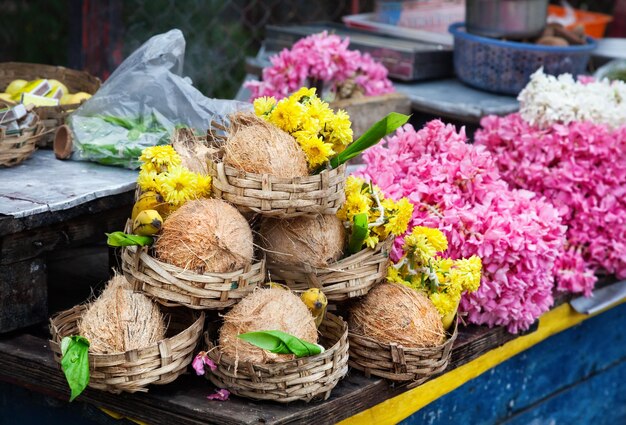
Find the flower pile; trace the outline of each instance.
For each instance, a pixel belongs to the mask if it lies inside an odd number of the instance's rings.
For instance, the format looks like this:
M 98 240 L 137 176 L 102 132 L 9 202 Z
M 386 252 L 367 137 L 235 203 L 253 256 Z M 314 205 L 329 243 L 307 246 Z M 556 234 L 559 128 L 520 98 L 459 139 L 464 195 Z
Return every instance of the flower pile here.
M 249 82 L 244 85 L 252 91 L 251 99 L 266 96 L 270 96 L 281 99 L 303 86 L 309 85 L 313 86 L 321 82 L 328 83 L 331 95 L 337 96 L 345 84 L 354 85 L 358 92 L 366 96 L 375 96 L 393 92 L 393 85 L 387 77 L 387 70 L 383 65 L 374 61 L 369 54 L 348 50 L 349 38 L 342 39 L 336 35 L 330 35 L 325 31 L 321 33 L 311 35 L 296 42 L 290 50 L 285 49 L 278 54 L 270 58 L 272 65 L 264 69 L 261 82 Z
M 520 102 L 520 113 L 523 119 L 533 126 L 544 128 L 556 123 L 568 124 L 572 122 L 582 122 L 586 121 L 605 125 L 613 129 L 626 124 L 626 83 L 618 80 L 612 82 L 608 80 L 596 81 L 576 81 L 571 74 L 563 74 L 557 77 L 543 73 L 543 69 L 539 69 L 531 77 L 530 81 L 517 97 Z
M 196 199 L 209 195 L 211 188 L 211 180 L 210 176 L 195 173 L 183 166 L 181 158 L 171 145 L 163 145 L 145 148 L 139 158 L 141 164 L 137 184 L 143 192 L 153 191 L 161 195 L 172 211 L 176 209 L 189 200 Z
M 356 176 L 349 176 L 346 181 L 346 201 L 337 213 L 338 218 L 345 222 L 350 226 L 358 214 L 367 214 L 367 230 L 364 240 L 364 245 L 373 249 L 378 243 L 386 240 L 390 235 L 399 236 L 406 232 L 413 213 L 413 206 L 407 198 L 402 198 L 398 201 L 385 197 L 380 188 Z
M 448 249 L 448 242 L 445 236 L 440 230 L 421 226 L 415 226 L 410 234 L 404 238 L 403 255 L 388 271 L 388 280 L 406 285 L 418 291 L 424 292 L 431 300 L 442 317 L 454 314 L 460 301 L 463 292 L 475 292 L 479 287 L 481 279 L 482 262 L 478 256 L 473 255 L 467 259 L 452 260 L 439 255 Z
M 519 114 L 512 114 L 505 117 L 486 116 L 481 122 L 482 128 L 476 135 L 476 145 L 482 145 L 492 152 L 503 177 L 514 187 L 530 190 L 544 196 L 554 204 L 567 227 L 567 250 L 557 264 L 558 286 L 560 290 L 590 294 L 596 281 L 594 271 L 602 271 L 622 278 L 626 277 L 626 125 L 612 130 L 605 124 L 575 121 L 566 124 L 554 124 L 542 129 L 525 121 Z
M 448 258 L 466 258 L 476 255 L 482 259 L 483 269 L 482 283 L 477 291 L 463 296 L 459 310 L 468 312 L 468 320 L 475 324 L 506 325 L 511 333 L 528 328 L 539 315 L 549 309 L 553 302 L 552 291 L 555 281 L 553 270 L 556 259 L 563 247 L 565 229 L 555 208 L 529 191 L 511 190 L 501 177 L 493 157 L 485 148 L 467 144 L 464 131 L 457 133 L 454 127 L 433 120 L 417 133 L 409 124 L 388 139 L 388 147 L 377 146 L 365 152 L 364 157 L 367 166 L 364 173 L 392 198 L 407 197 L 415 206 L 410 226 L 423 226 L 441 229 L 449 241 Z M 397 261 L 404 254 L 402 237 L 397 239 L 392 258 Z
M 293 136 L 302 148 L 306 156 L 310 168 L 314 169 L 328 162 L 330 158 L 343 151 L 352 141 L 353 135 L 350 118 L 345 111 L 339 110 L 335 113 L 326 102 L 322 101 L 316 94 L 316 89 L 303 87 L 287 98 L 278 101 L 273 97 L 264 97 L 256 99 L 253 104 L 256 115 L 263 118 Z

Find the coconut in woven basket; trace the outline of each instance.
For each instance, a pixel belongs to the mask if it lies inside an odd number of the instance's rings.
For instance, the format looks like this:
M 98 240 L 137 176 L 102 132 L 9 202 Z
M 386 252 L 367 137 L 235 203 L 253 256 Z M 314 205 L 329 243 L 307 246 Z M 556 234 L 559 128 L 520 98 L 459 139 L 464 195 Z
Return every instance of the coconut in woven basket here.
M 201 336 L 204 322 L 204 314 L 185 309 L 164 309 L 143 294 L 133 290 L 129 282 L 122 275 L 117 275 L 109 281 L 99 297 L 91 302 L 60 313 L 50 319 L 51 337 L 50 345 L 55 359 L 65 373 L 71 392 L 71 400 L 76 397 L 87 387 L 116 393 L 146 391 L 149 384 L 161 385 L 171 382 L 184 372 L 192 361 L 194 352 Z
M 214 195 L 231 203 L 245 213 L 257 213 L 267 217 L 282 219 L 323 214 L 328 215 L 335 214 L 344 202 L 344 193 L 346 162 L 377 142 L 387 134 L 406 122 L 409 117 L 399 114 L 392 114 L 381 121 L 374 131 L 369 132 L 353 143 L 350 117 L 342 110 L 334 111 L 316 95 L 316 89 L 302 88 L 290 96 L 279 101 L 270 97 L 259 98 L 254 101 L 254 112 L 232 114 L 225 123 L 214 123 L 208 134 L 216 150 L 209 160 L 209 172 L 214 180 Z
M 158 146 L 145 149 L 141 157 L 142 165 L 138 180 L 137 198 L 125 233 L 116 233 L 117 241 L 108 236 L 110 245 L 122 246 L 122 266 L 124 273 L 135 287 L 168 306 L 184 306 L 194 309 L 223 309 L 233 305 L 252 291 L 265 277 L 265 255 L 260 251 L 255 252 L 250 224 L 238 210 L 223 200 L 210 198 L 211 179 L 206 170 L 206 162 L 202 159 L 208 148 L 200 143 L 190 145 L 188 138 L 179 144 L 176 138 L 172 146 Z
M 199 354 L 207 359 L 206 363 L 213 366 L 205 373 L 207 377 L 217 388 L 223 388 L 238 396 L 259 400 L 267 400 L 284 403 L 300 400 L 307 402 L 327 399 L 338 382 L 348 372 L 348 355 L 347 324 L 342 318 L 326 312 L 314 303 L 307 305 L 306 293 L 299 297 L 286 288 L 277 284 L 270 287 L 256 290 L 225 314 L 218 330 L 210 328 L 206 336 L 207 351 Z M 316 296 L 323 295 L 318 290 Z
M 261 221 L 259 232 L 259 244 L 265 250 L 270 275 L 273 280 L 283 282 L 295 291 L 302 291 L 312 287 L 320 288 L 331 302 L 339 302 L 365 295 L 373 287 L 385 279 L 390 262 L 389 254 L 394 238 L 406 232 L 413 210 L 413 205 L 405 198 L 395 201 L 387 196 L 377 187 L 358 177 L 350 176 L 346 179 L 345 194 L 346 200 L 336 214 L 299 217 L 284 220 L 265 218 Z

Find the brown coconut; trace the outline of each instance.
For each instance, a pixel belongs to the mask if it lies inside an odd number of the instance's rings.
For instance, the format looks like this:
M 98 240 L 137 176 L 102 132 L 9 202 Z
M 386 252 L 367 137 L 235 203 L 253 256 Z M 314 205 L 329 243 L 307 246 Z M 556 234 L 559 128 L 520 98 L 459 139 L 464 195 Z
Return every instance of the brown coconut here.
M 124 276 L 116 275 L 109 281 L 101 294 L 86 310 L 79 321 L 79 334 L 90 341 L 89 352 L 103 354 L 120 353 L 135 349 L 145 348 L 163 339 L 165 335 L 166 326 L 164 318 L 156 304 L 149 298 L 142 293 L 134 292 Z
M 231 123 L 223 160 L 226 165 L 252 173 L 265 174 L 285 178 L 290 178 L 308 175 L 308 168 L 305 154 L 295 139 L 290 135 L 277 127 L 250 113 L 237 113 L 230 116 Z
M 346 242 L 346 232 L 341 220 L 334 215 L 302 216 L 286 220 L 266 219 L 261 222 L 260 231 L 260 245 L 266 252 L 268 262 L 286 265 L 297 265 L 308 264 L 313 267 L 324 268 L 341 258 Z
M 224 323 L 220 331 L 219 340 L 219 346 L 222 353 L 238 362 L 267 363 L 272 363 L 288 361 L 294 359 L 293 355 L 278 354 L 272 353 L 257 347 L 237 337 L 239 334 L 256 331 L 269 330 L 279 330 L 290 334 L 311 343 L 317 343 L 318 334 L 314 319 L 311 313 L 299 297 L 282 288 L 266 288 L 257 290 L 245 298 L 224 315 Z
M 245 218 L 231 205 L 221 200 L 215 199 L 200 199 L 189 201 L 170 215 L 163 224 L 160 235 L 155 244 L 155 250 L 157 258 L 165 262 L 182 268 L 200 273 L 208 272 L 221 273 L 231 272 L 243 268 L 251 263 L 253 258 L 253 240 L 251 228 Z
M 381 343 L 396 343 L 408 348 L 417 348 L 432 347 L 442 344 L 445 339 L 445 333 L 440 315 L 431 301 L 424 295 L 404 285 L 393 283 L 382 283 L 373 288 L 362 301 L 352 307 L 350 311 L 349 327 L 351 332 L 371 338 Z

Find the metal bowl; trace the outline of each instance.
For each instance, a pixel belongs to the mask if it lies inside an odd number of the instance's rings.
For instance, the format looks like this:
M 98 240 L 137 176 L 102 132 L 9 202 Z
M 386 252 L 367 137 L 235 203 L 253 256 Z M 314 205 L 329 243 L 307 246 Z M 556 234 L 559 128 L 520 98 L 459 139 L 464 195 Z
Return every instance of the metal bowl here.
M 548 0 L 466 0 L 466 27 L 468 32 L 474 34 L 486 37 L 516 39 L 532 38 L 540 35 L 545 27 L 547 19 Z

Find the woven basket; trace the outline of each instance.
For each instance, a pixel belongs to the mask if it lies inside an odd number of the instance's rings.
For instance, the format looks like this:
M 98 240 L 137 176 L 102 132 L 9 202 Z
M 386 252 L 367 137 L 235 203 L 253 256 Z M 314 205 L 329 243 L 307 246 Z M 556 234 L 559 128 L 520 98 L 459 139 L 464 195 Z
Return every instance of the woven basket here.
M 184 372 L 193 359 L 195 349 L 202 333 L 204 322 L 204 313 L 197 313 L 184 309 L 178 309 L 169 311 L 168 337 L 148 347 L 116 354 L 89 354 L 90 372 L 89 386 L 96 389 L 108 391 L 113 393 L 147 391 L 146 386 L 150 384 L 160 385 L 169 383 L 173 381 Z M 61 354 L 60 343 L 63 337 L 70 336 L 78 334 L 78 321 L 87 307 L 86 305 L 80 305 L 59 314 L 50 319 L 50 326 L 52 337 L 50 344 L 56 362 L 60 365 L 61 361 Z
M 447 367 L 453 345 L 457 335 L 457 318 L 454 319 L 452 331 L 448 333 L 448 339 L 440 346 L 429 348 L 407 348 L 397 344 L 384 344 L 367 337 L 349 332 L 349 363 L 350 367 L 363 371 L 367 377 L 376 376 L 395 381 L 411 381 L 407 388 L 413 388 L 425 382 L 431 377 L 444 371 Z
M 206 337 L 208 355 L 218 367 L 208 375 L 209 380 L 219 388 L 225 388 L 239 396 L 260 400 L 268 400 L 284 403 L 300 400 L 306 401 L 327 399 L 339 380 L 345 376 L 348 370 L 348 331 L 346 321 L 328 312 L 319 330 L 321 334 L 320 343 L 327 349 L 324 353 L 280 363 L 266 364 L 238 363 L 233 359 L 221 355 L 213 340 L 218 338 L 216 334 Z
M 37 140 L 43 135 L 44 128 L 40 121 L 37 121 L 36 125 L 30 129 L 23 131 L 21 135 L 12 135 L 6 136 L 3 129 L 0 129 L 0 167 L 11 167 L 19 164 L 31 156 L 36 149 Z
M 300 291 L 313 287 L 320 288 L 324 293 L 329 301 L 337 302 L 365 295 L 377 284 L 383 281 L 387 274 L 387 269 L 390 263 L 389 252 L 393 243 L 393 239 L 389 238 L 372 249 L 368 248 L 362 250 L 357 253 L 333 263 L 326 268 L 314 268 L 305 264 L 297 266 L 276 264 L 268 262 L 267 268 L 273 281 L 283 282 L 293 290 Z
M 136 289 L 141 291 L 154 298 L 163 305 L 172 307 L 183 306 L 193 309 L 224 309 L 235 304 L 265 282 L 265 258 L 251 264 L 243 269 L 228 273 L 210 273 L 200 274 L 169 264 L 160 261 L 151 256 L 146 248 L 132 247 L 122 248 L 122 269 L 126 277 Z
M 40 64 L 12 62 L 0 63 L 0 90 L 4 91 L 10 82 L 16 79 L 23 79 L 29 81 L 42 78 L 49 79 L 55 79 L 66 85 L 71 94 L 82 91 L 93 95 L 100 88 L 101 82 L 98 78 L 84 71 L 69 69 L 64 67 Z M 63 124 L 69 112 L 78 108 L 81 104 L 64 105 L 43 107 L 35 107 L 35 111 L 41 119 L 46 133 L 38 143 L 41 147 L 51 145 L 54 137 L 54 130 L 59 126 Z
M 213 193 L 216 198 L 222 199 L 234 205 L 243 213 L 252 212 L 259 213 L 265 216 L 283 219 L 305 215 L 326 214 L 335 214 L 346 199 L 344 191 L 346 165 L 344 164 L 335 169 L 325 170 L 318 174 L 308 176 L 292 178 L 281 178 L 265 174 L 249 173 L 226 165 L 218 159 L 208 159 L 209 173 L 213 179 Z

